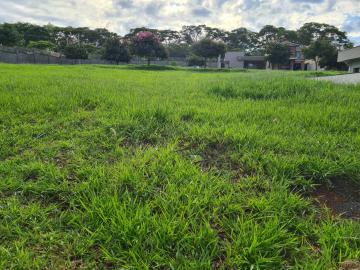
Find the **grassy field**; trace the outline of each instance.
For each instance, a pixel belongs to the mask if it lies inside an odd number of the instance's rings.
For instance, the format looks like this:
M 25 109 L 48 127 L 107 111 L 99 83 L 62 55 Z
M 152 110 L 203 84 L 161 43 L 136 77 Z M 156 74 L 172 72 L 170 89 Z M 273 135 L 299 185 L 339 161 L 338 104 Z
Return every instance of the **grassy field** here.
M 360 183 L 360 86 L 348 86 L 310 80 L 314 73 L 264 71 L 204 72 L 200 70 L 149 70 L 128 66 L 61 66 L 9 65 L 1 64 L 0 69 L 0 269 L 293 269 L 338 269 L 341 262 L 360 258 L 360 223 L 354 219 L 341 217 L 320 206 L 313 195 L 319 187 L 338 183 L 346 185 Z

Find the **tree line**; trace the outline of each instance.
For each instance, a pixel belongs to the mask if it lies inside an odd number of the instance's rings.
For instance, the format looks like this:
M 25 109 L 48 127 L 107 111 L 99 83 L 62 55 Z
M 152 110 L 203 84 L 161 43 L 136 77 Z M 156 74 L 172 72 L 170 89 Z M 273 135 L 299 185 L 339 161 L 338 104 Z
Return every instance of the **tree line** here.
M 352 46 L 345 32 L 332 25 L 312 22 L 305 24 L 296 30 L 290 30 L 283 27 L 278 27 L 270 25 L 265 26 L 257 32 L 242 27 L 229 31 L 204 25 L 193 25 L 183 26 L 180 31 L 155 29 L 143 27 L 131 29 L 126 35 L 121 36 L 104 28 L 91 29 L 87 27 L 61 27 L 50 24 L 42 26 L 28 23 L 6 23 L 0 24 L 0 44 L 7 46 L 13 46 L 26 47 L 59 52 L 69 58 L 85 59 L 89 57 L 99 57 L 118 62 L 129 62 L 133 54 L 148 58 L 149 63 L 152 58 L 180 57 L 187 58 L 190 64 L 204 64 L 207 58 L 217 57 L 217 54 L 224 54 L 225 50 L 242 50 L 248 55 L 266 55 L 271 62 L 281 64 L 289 53 L 288 43 L 295 43 L 303 46 L 305 56 L 316 61 L 319 66 L 335 67 L 337 51 L 342 48 L 346 48 Z

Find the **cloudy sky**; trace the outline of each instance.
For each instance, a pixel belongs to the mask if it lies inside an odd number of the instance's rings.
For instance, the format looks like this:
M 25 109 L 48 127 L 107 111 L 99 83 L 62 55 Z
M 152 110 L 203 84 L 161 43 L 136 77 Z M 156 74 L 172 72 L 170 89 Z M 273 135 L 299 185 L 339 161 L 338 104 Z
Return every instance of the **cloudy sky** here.
M 0 0 L 0 22 L 15 22 L 19 21 L 43 24 L 50 23 L 63 26 L 88 26 L 92 28 L 103 27 L 123 35 L 131 28 L 140 26 L 155 27 L 161 29 L 180 29 L 182 25 L 197 24 L 204 24 L 229 30 L 240 27 L 246 27 L 253 30 L 258 30 L 264 25 L 269 24 L 286 27 L 290 29 L 296 29 L 304 23 L 312 21 L 332 24 L 348 32 L 350 37 L 356 44 L 360 44 L 360 0 L 177 0 L 173 1 L 167 0 Z

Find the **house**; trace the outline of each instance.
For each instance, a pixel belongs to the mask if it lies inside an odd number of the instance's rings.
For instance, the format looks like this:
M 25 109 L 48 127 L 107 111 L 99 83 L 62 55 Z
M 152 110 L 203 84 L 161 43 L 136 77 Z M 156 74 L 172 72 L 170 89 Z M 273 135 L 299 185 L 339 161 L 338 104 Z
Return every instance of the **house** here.
M 343 62 L 349 66 L 349 72 L 354 73 L 359 73 L 360 71 L 360 46 L 358 46 L 351 49 L 344 50 L 339 52 L 338 55 L 338 62 Z
M 265 69 L 266 65 L 266 61 L 264 56 L 247 56 L 246 57 L 245 52 L 237 51 L 228 51 L 230 52 L 226 52 L 224 59 L 222 61 L 219 57 L 218 63 L 219 67 L 224 68 L 250 68 Z
M 268 69 L 292 70 L 315 70 L 316 66 L 315 61 L 311 60 L 305 59 L 303 52 L 302 53 L 303 46 L 300 45 L 296 43 L 288 42 L 284 42 L 284 44 L 288 45 L 290 49 L 290 55 L 289 60 L 287 64 L 278 65 L 274 65 L 274 68 L 271 63 L 267 62 L 266 67 Z
M 237 51 L 232 51 L 226 52 L 224 59 L 219 58 L 217 64 L 218 68 L 245 68 L 268 69 L 291 70 L 315 70 L 316 66 L 315 61 L 306 59 L 305 58 L 302 52 L 303 47 L 297 43 L 285 42 L 290 48 L 290 54 L 289 61 L 285 64 L 272 66 L 272 64 L 267 61 L 265 56 L 249 56 L 245 55 L 245 52 Z

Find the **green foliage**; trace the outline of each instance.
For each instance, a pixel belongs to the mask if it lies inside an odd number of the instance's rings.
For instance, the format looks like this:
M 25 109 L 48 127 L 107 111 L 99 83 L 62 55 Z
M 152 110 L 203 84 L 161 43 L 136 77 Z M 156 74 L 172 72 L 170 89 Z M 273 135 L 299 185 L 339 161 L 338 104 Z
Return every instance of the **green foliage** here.
M 331 25 L 311 22 L 313 23 L 306 23 L 297 30 L 291 30 L 266 24 L 258 33 L 242 27 L 229 31 L 203 25 L 184 25 L 180 31 L 168 29 L 163 30 L 145 27 L 138 27 L 130 30 L 130 32 L 122 37 L 103 28 L 91 29 L 87 27 L 60 27 L 49 24 L 42 26 L 26 23 L 0 24 L 0 44 L 7 46 L 27 46 L 32 42 L 49 42 L 56 45 L 53 51 L 62 52 L 71 44 L 82 44 L 91 58 L 100 58 L 104 54 L 107 40 L 122 39 L 127 45 L 133 43 L 130 53 L 147 58 L 148 62 L 156 58 L 163 59 L 169 57 L 189 57 L 193 53 L 205 58 L 217 57 L 216 53 L 224 54 L 224 44 L 231 50 L 242 50 L 248 55 L 265 55 L 265 50 L 273 43 L 294 43 L 304 46 L 309 46 L 315 41 L 327 39 L 337 50 L 354 46 L 349 40 L 346 33 Z M 330 68 L 336 68 L 343 69 L 345 64 L 337 64 L 334 57 L 335 51 L 329 51 L 321 64 Z M 137 40 L 138 35 L 145 32 L 149 33 L 155 37 L 143 43 Z M 121 54 L 127 56 L 126 49 Z
M 150 65 L 151 58 L 157 58 L 164 59 L 168 57 L 168 53 L 166 49 L 161 43 L 159 39 L 154 33 L 147 31 L 143 31 L 141 32 L 140 32 L 133 38 L 132 43 L 133 49 L 135 54 L 141 57 L 146 57 L 148 62 L 148 65 Z
M 129 48 L 123 42 L 122 44 L 120 40 L 115 38 L 116 39 L 109 39 L 106 43 L 103 57 L 107 60 L 114 61 L 118 64 L 120 63 L 118 62 L 124 62 L 128 63 L 131 59 L 131 54 Z
M 319 65 L 322 67 L 329 67 L 327 68 L 336 67 L 337 65 L 337 50 L 336 48 L 329 40 L 325 39 L 320 39 L 322 40 L 318 40 L 311 42 L 311 44 L 303 50 L 305 57 L 309 59 L 313 59 L 316 63 L 316 69 L 317 71 Z
M 202 67 L 206 66 L 206 63 L 204 58 L 194 55 L 191 55 L 188 59 L 187 57 L 187 62 L 188 66 L 198 66 Z
M 169 57 L 178 57 L 185 58 L 188 56 L 190 49 L 189 45 L 185 44 L 171 44 L 166 46 L 167 49 L 169 54 Z
M 290 53 L 290 48 L 288 45 L 281 43 L 276 42 L 272 42 L 267 45 L 265 50 L 266 54 L 266 59 L 273 65 L 285 64 L 289 63 Z
M 245 28 L 239 28 L 231 31 L 228 35 L 226 39 L 227 44 L 229 48 L 244 51 L 248 54 L 250 54 L 255 53 L 258 48 L 258 38 L 257 33 L 256 33 Z
M 217 42 L 209 39 L 203 39 L 193 45 L 192 48 L 193 53 L 198 56 L 205 58 L 205 59 L 210 58 L 216 58 L 220 55 L 222 56 L 225 54 L 226 50 L 226 46 L 225 44 L 221 42 Z
M 327 24 L 311 22 L 309 23 L 305 23 L 298 31 L 298 33 L 301 44 L 306 45 L 311 45 L 311 43 L 320 40 L 324 40 L 324 39 L 328 40 L 336 45 L 340 47 L 343 46 L 349 46 L 351 43 L 347 37 L 346 32 L 340 31 L 337 27 Z
M 69 59 L 87 59 L 88 57 L 88 53 L 86 49 L 83 45 L 77 44 L 68 44 L 64 49 L 64 55 Z
M 20 45 L 21 37 L 19 33 L 15 27 L 13 25 L 5 23 L 6 24 L 0 25 L 0 44 L 6 46 L 13 46 Z
M 82 66 L 12 65 L 2 64 L 0 70 L 0 269 L 7 269 L 290 269 L 339 269 L 339 262 L 358 259 L 360 255 L 360 224 L 356 221 L 334 216 L 317 204 L 307 191 L 315 186 L 336 180 L 360 182 L 360 138 L 358 133 L 360 108 L 360 89 L 358 85 L 346 86 L 308 79 L 306 72 L 253 71 L 241 72 L 208 70 L 202 72 L 172 67 L 144 66 L 137 70 L 132 66 L 86 65 Z
M 56 45 L 54 43 L 47 41 L 30 41 L 29 45 L 28 46 L 29 48 L 33 48 L 41 50 L 46 50 L 51 51 L 55 49 Z
M 265 25 L 259 32 L 257 36 L 258 42 L 261 46 L 265 47 L 274 42 L 279 43 L 286 42 L 284 41 L 297 43 L 299 40 L 297 31 L 288 30 L 283 27 L 276 27 L 272 25 Z

